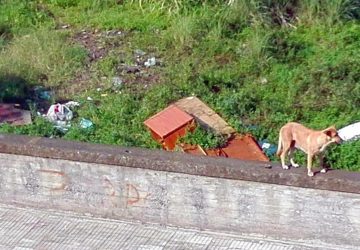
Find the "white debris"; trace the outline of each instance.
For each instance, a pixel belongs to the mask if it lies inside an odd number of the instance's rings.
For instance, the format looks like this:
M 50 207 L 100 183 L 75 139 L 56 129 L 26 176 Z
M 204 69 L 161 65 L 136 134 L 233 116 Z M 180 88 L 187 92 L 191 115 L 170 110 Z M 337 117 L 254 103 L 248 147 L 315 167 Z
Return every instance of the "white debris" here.
M 45 115 L 48 120 L 55 124 L 55 127 L 64 132 L 65 132 L 69 129 L 71 125 L 70 122 L 73 118 L 73 113 L 71 109 L 80 105 L 78 102 L 73 101 L 69 101 L 68 103 L 62 104 L 58 103 L 50 106 L 46 115 Z
M 352 124 L 345 127 L 339 130 L 338 129 L 338 133 L 342 140 L 347 141 L 351 140 L 360 139 L 360 122 L 358 122 L 353 124 Z
M 144 64 L 147 68 L 148 67 L 155 66 L 156 64 L 156 58 L 154 57 L 152 57 L 148 59 Z

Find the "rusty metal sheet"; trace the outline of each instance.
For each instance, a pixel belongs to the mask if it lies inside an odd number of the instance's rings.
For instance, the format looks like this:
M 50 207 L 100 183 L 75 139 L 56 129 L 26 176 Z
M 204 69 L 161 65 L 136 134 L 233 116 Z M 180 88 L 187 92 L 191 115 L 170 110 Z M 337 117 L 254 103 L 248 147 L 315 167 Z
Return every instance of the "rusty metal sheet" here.
M 227 145 L 226 146 L 222 148 L 223 152 L 227 155 L 227 157 L 240 159 L 245 160 L 270 161 L 269 160 L 269 159 L 262 150 L 254 138 L 254 137 L 248 134 L 246 135 L 240 135 L 236 134 L 233 138 L 229 140 Z
M 182 145 L 183 151 L 195 155 L 219 156 L 221 157 L 232 158 L 244 160 L 249 160 L 264 161 L 268 163 L 269 159 L 262 150 L 254 138 L 250 135 L 239 135 L 237 134 L 228 140 L 227 145 L 221 148 L 211 149 L 206 149 L 204 150 L 206 154 L 203 153 L 201 149 L 197 145 L 191 146 L 193 145 Z
M 198 123 L 204 128 L 212 130 L 217 133 L 225 135 L 235 133 L 235 130 L 220 117 L 217 113 L 196 97 L 188 97 L 179 100 L 174 103 L 174 105 L 191 115 L 194 116 Z

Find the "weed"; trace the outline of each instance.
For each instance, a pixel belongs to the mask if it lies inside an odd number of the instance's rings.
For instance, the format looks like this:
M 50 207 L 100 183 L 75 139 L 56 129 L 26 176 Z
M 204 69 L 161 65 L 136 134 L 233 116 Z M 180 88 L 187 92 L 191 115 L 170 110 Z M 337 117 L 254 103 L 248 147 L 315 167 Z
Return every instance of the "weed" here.
M 132 146 L 155 148 L 159 147 L 144 127 L 143 121 L 179 98 L 191 95 L 198 96 L 224 118 L 239 132 L 251 132 L 258 140 L 267 139 L 275 145 L 280 127 L 289 121 L 297 121 L 315 129 L 320 129 L 333 124 L 340 128 L 360 119 L 360 42 L 359 1 L 349 0 L 334 1 L 258 0 L 235 1 L 231 6 L 225 1 L 212 0 L 202 1 L 187 0 L 161 1 L 150 0 L 132 1 L 45 0 L 39 1 L 2 1 L 0 12 L 0 99 L 6 99 L 10 96 L 24 98 L 28 95 L 29 85 L 42 83 L 63 90 L 71 87 L 73 91 L 67 91 L 66 97 L 82 101 L 69 131 L 64 135 L 56 134 L 50 125 L 36 119 L 35 123 L 24 128 L 1 125 L 0 131 L 35 134 L 46 136 L 62 136 L 67 139 Z M 91 62 L 85 50 L 68 38 L 84 29 L 122 30 L 127 35 L 119 42 L 110 46 L 102 59 Z M 358 141 L 330 148 L 327 156 L 331 167 L 357 170 L 360 165 Z M 137 49 L 142 49 L 149 55 L 160 58 L 162 64 L 151 68 L 140 68 L 138 74 L 128 73 L 120 68 L 138 64 L 132 53 Z M 108 88 L 98 92 L 93 89 L 95 85 L 107 86 L 102 77 L 109 79 L 115 75 L 121 75 L 126 80 L 120 94 Z M 213 147 L 220 141 L 215 136 L 200 130 L 190 139 L 201 145 Z M 95 124 L 93 130 L 83 130 L 77 125 L 81 117 L 89 119 Z M 61 24 L 70 24 L 69 31 L 54 30 Z M 303 154 L 297 153 L 298 161 L 305 163 Z M 153 79 L 141 77 L 144 75 L 156 75 Z M 78 88 L 80 77 L 85 87 Z M 22 79 L 23 85 L 19 85 L 15 78 Z M 91 96 L 95 101 L 87 101 L 86 96 Z M 40 131 L 36 126 L 45 126 L 44 131 Z
M 202 128 L 198 126 L 193 132 L 188 132 L 185 136 L 180 139 L 180 142 L 192 145 L 200 145 L 202 148 L 207 149 L 212 149 L 221 147 L 225 145 L 227 141 L 225 137 L 223 136 L 210 131 L 205 130 Z

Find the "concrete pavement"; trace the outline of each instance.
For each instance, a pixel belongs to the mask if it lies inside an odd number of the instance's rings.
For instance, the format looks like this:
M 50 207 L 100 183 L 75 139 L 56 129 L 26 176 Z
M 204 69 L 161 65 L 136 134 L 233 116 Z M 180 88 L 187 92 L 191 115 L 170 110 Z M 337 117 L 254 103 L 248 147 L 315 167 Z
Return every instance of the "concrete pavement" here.
M 72 213 L 59 212 L 26 208 L 22 208 L 0 204 L 0 249 L 15 249 L 20 250 L 41 249 L 150 249 L 154 250 L 171 249 L 207 249 L 205 250 L 218 249 L 224 250 L 231 249 L 269 249 L 273 250 L 298 249 L 335 249 L 328 246 L 311 246 L 294 243 L 265 240 L 254 238 L 185 229 L 170 227 L 163 227 L 156 225 L 146 225 L 138 223 L 104 219 L 77 215 Z

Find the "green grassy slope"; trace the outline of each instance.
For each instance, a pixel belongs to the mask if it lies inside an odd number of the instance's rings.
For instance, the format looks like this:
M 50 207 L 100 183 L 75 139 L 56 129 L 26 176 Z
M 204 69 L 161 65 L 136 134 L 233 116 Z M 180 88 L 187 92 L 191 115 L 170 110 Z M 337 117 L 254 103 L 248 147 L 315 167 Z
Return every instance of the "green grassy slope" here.
M 236 1 L 231 5 L 215 0 L 200 1 L 192 0 L 131 0 L 39 0 L 35 1 L 15 0 L 0 0 L 0 100 L 27 99 L 33 86 L 42 85 L 55 91 L 53 102 L 60 99 L 71 99 L 81 102 L 71 128 L 66 134 L 62 134 L 41 118 L 36 118 L 33 125 L 16 128 L 5 125 L 0 125 L 0 132 L 20 133 L 103 143 L 154 148 L 158 146 L 150 137 L 142 122 L 153 114 L 179 98 L 191 95 L 198 96 L 240 132 L 250 132 L 260 139 L 267 139 L 276 144 L 278 129 L 288 121 L 297 121 L 318 130 L 334 124 L 339 128 L 360 120 L 360 4 L 357 0 L 325 1 L 286 1 L 256 0 Z M 360 140 L 332 147 L 327 154 L 328 163 L 333 167 L 360 170 Z M 81 117 L 92 120 L 96 126 L 89 130 L 82 129 L 77 125 Z M 157 65 L 147 68 L 142 65 L 152 55 L 158 60 Z M 112 78 L 118 76 L 124 81 L 121 87 L 113 87 Z M 300 153 L 298 159 L 304 161 Z M 90 96 L 93 101 L 86 100 Z

